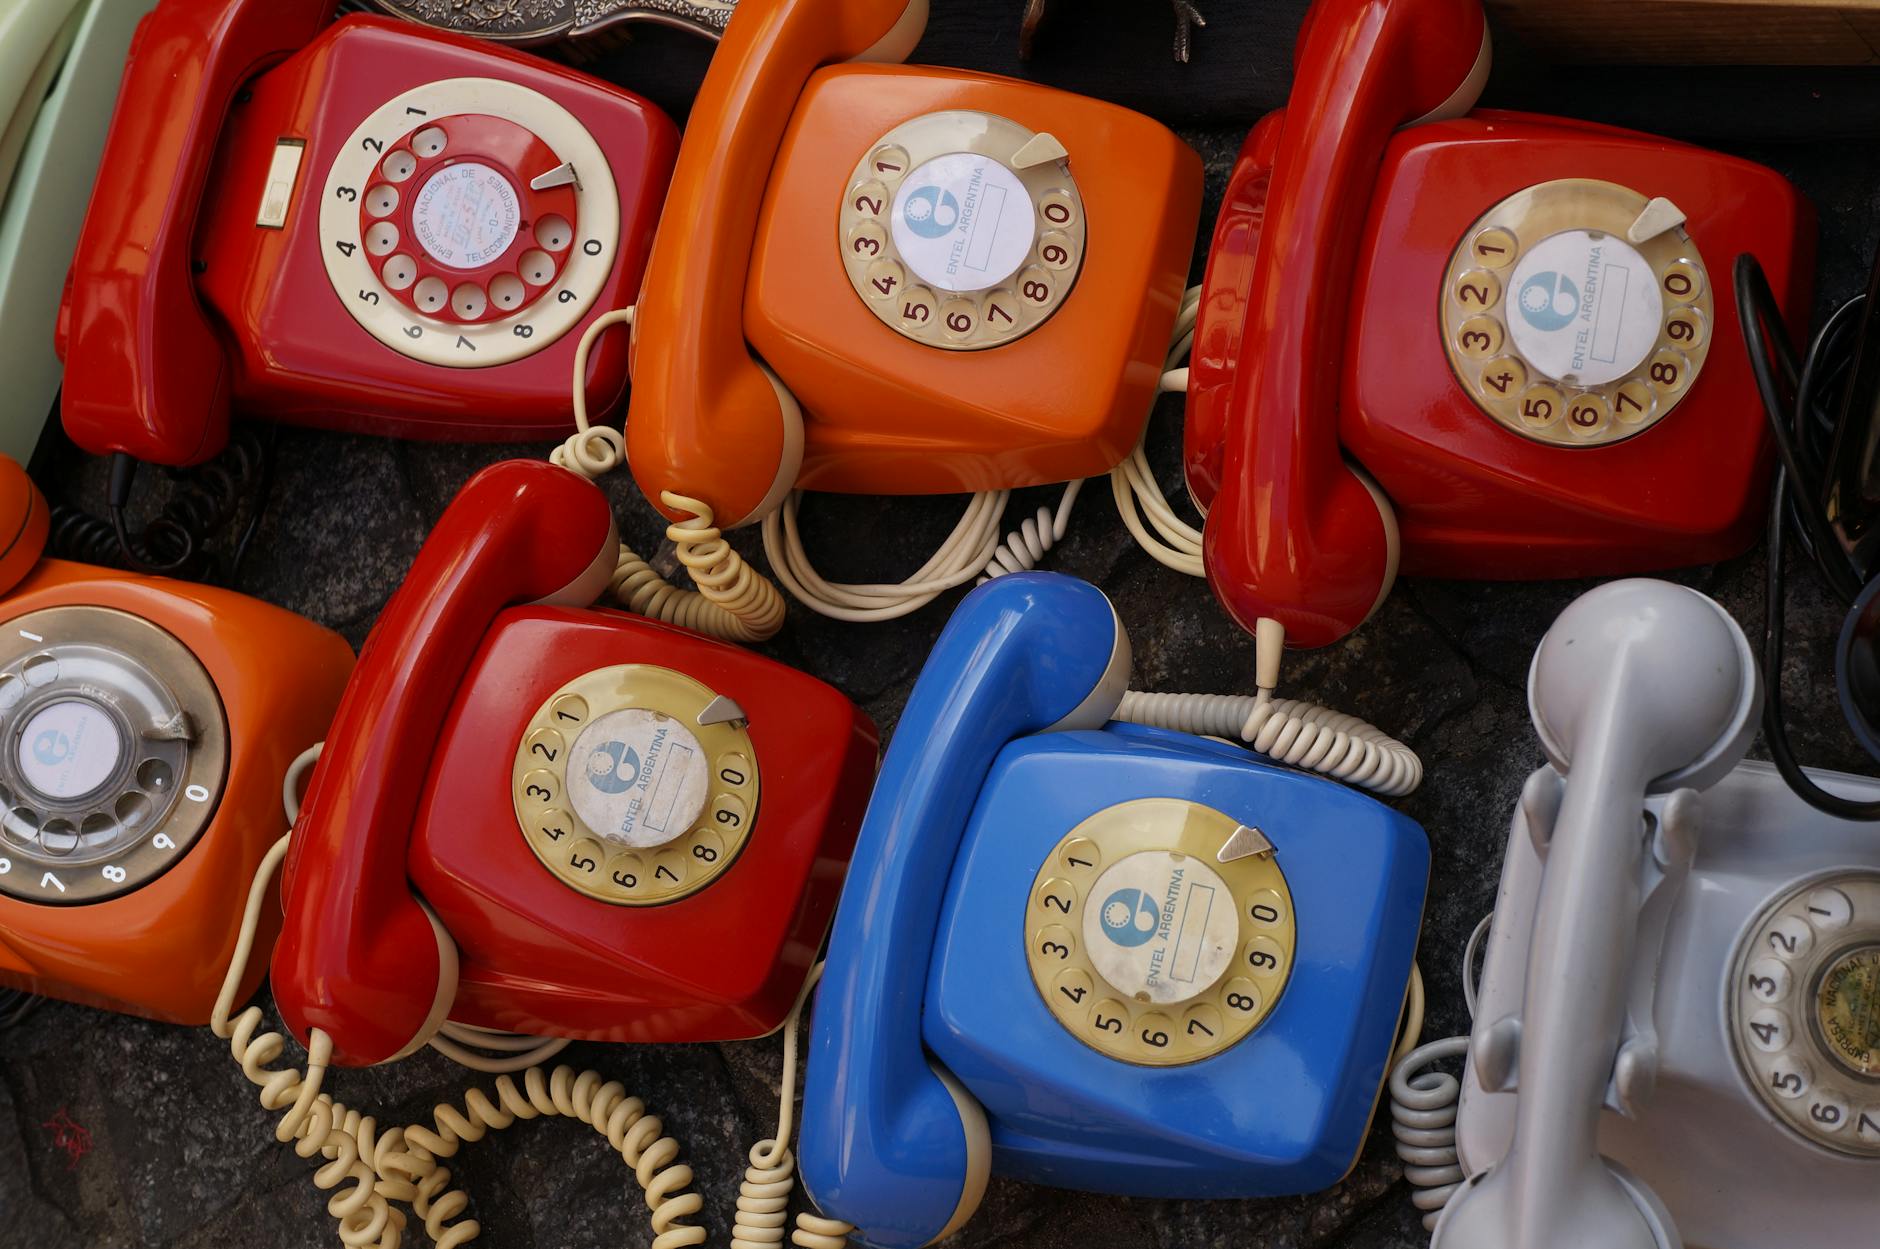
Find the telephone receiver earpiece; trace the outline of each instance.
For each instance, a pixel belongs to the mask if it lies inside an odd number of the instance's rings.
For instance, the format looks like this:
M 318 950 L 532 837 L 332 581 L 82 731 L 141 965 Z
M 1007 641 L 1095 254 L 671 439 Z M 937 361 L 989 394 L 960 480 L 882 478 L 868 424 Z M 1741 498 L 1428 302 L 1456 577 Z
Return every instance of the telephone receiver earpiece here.
M 236 91 L 272 61 L 297 50 L 331 19 L 336 0 L 164 0 L 144 19 L 135 35 L 68 283 L 68 304 L 61 317 L 61 353 L 67 365 L 61 401 L 63 424 L 77 445 L 94 454 L 125 452 L 141 460 L 179 466 L 205 461 L 225 445 L 229 418 L 229 372 L 224 347 L 196 297 L 191 252 L 198 210 Z
M 20 464 L 8 457 L 0 456 L 0 596 L 8 593 L 38 564 L 49 536 L 49 507 L 42 493 Z
M 674 521 L 686 518 L 660 502 L 667 491 L 706 499 L 724 529 L 757 521 L 783 502 L 801 466 L 804 437 L 800 409 L 781 381 L 752 356 L 743 334 L 743 309 L 759 213 L 788 122 L 811 74 L 822 66 L 851 60 L 900 61 L 911 52 L 926 24 L 929 0 L 742 0 L 725 29 L 693 106 L 646 272 L 633 331 L 632 384 L 626 430 L 629 466 L 647 499 Z
M 1295 76 L 1274 154 L 1249 296 L 1228 314 L 1245 316 L 1227 409 L 1219 489 L 1207 510 L 1203 551 L 1209 582 L 1226 610 L 1250 633 L 1261 618 L 1277 619 L 1294 645 L 1328 645 L 1358 627 L 1380 604 L 1395 574 L 1395 520 L 1383 493 L 1346 462 L 1338 438 L 1338 402 L 1345 366 L 1348 299 L 1366 213 L 1390 136 L 1402 126 L 1467 111 L 1486 80 L 1489 42 L 1480 0 L 1319 0 L 1308 13 L 1295 51 Z
M 547 462 L 510 460 L 480 471 L 452 499 L 366 641 L 305 794 L 287 863 L 284 928 L 272 962 L 273 990 L 284 1021 L 303 1043 L 315 1027 L 330 1035 L 336 1064 L 369 1065 L 400 1057 L 428 1039 L 448 1013 L 456 982 L 454 943 L 408 884 L 406 858 L 438 735 L 471 661 L 496 615 L 513 604 L 542 603 L 587 606 L 600 597 L 615 566 L 618 540 L 608 500 L 592 482 Z
M 1515 1138 L 1502 1160 L 1455 1192 L 1435 1232 L 1431 1249 L 1678 1249 L 1678 1233 L 1655 1194 L 1598 1152 L 1598 1125 L 1610 1081 L 1635 1078 L 1648 1088 L 1656 1053 L 1623 1049 L 1622 1024 L 1641 894 L 1641 869 L 1650 845 L 1643 820 L 1646 795 L 1714 785 L 1744 758 L 1754 733 L 1763 696 L 1749 641 L 1723 607 L 1696 591 L 1661 581 L 1631 578 L 1581 595 L 1553 624 L 1537 650 L 1529 675 L 1531 715 L 1545 751 L 1566 782 L 1546 847 L 1520 1017 L 1478 1021 L 1476 1045 L 1519 1046 Z
M 888 1249 L 916 1249 L 957 1231 L 978 1205 L 989 1174 L 990 1146 L 983 1110 L 950 1076 L 930 1065 L 921 1037 L 922 1006 L 942 902 L 969 817 L 998 752 L 1017 737 L 1052 730 L 1102 727 L 1119 703 L 1130 671 L 1129 643 L 1106 596 L 1088 583 L 1056 574 L 1028 573 L 997 578 L 963 599 L 924 666 L 889 745 L 857 843 L 835 922 L 815 1015 L 806 1079 L 799 1157 L 805 1185 L 824 1214 L 855 1224 L 863 1241 Z

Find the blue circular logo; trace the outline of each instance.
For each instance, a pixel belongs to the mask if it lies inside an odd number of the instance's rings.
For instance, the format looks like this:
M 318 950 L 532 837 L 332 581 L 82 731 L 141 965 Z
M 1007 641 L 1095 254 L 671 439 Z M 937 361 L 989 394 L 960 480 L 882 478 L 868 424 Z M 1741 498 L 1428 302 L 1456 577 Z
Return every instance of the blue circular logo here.
M 1131 948 L 1144 944 L 1154 936 L 1160 918 L 1156 903 L 1142 890 L 1135 888 L 1123 888 L 1115 891 L 1105 900 L 1100 915 L 1101 930 L 1113 943 Z
M 1576 284 L 1568 276 L 1552 271 L 1542 271 L 1529 278 L 1520 289 L 1517 305 L 1524 319 L 1533 327 L 1544 332 L 1558 331 L 1571 323 L 1579 311 L 1580 293 Z
M 938 239 L 950 233 L 957 224 L 960 211 L 958 202 L 952 194 L 936 186 L 929 185 L 917 188 L 909 193 L 902 207 L 902 216 L 907 227 L 923 238 Z
M 640 773 L 640 758 L 634 749 L 619 741 L 609 741 L 601 744 L 589 755 L 586 766 L 587 779 L 593 787 L 605 793 L 619 794 L 633 787 Z
M 40 763 L 49 766 L 57 766 L 69 759 L 73 751 L 73 744 L 69 736 L 55 729 L 47 729 L 36 736 L 33 748 L 34 755 Z

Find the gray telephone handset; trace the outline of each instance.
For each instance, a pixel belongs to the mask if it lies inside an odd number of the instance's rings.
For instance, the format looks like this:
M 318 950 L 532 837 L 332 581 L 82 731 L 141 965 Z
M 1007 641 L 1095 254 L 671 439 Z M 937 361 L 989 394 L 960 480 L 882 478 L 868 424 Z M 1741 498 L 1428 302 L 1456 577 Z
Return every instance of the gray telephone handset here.
M 1530 709 L 1552 765 L 1530 777 L 1513 824 L 1463 1078 L 1456 1145 L 1464 1176 L 1435 1227 L 1433 1249 L 1769 1249 L 1870 1240 L 1880 1188 L 1880 847 L 1870 827 L 1832 819 L 1797 801 L 1772 767 L 1744 762 L 1762 699 L 1749 643 L 1722 608 L 1699 593 L 1658 581 L 1631 580 L 1599 587 L 1571 605 L 1541 642 L 1530 673 Z M 1871 797 L 1880 784 L 1836 776 L 1834 788 Z

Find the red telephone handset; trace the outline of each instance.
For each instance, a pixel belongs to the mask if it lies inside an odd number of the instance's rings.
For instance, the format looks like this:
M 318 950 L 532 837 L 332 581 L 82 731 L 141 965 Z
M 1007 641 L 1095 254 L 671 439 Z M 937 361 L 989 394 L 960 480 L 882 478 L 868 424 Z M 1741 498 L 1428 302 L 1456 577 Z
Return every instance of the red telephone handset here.
M 284 935 L 273 960 L 274 993 L 287 1025 L 303 1040 L 314 1027 L 332 1036 L 336 1061 L 360 1065 L 386 1061 L 416 1048 L 441 1024 L 457 986 L 457 954 L 449 934 L 410 889 L 405 862 L 439 730 L 486 630 L 503 607 L 526 602 L 587 605 L 599 597 L 615 564 L 617 537 L 607 500 L 592 483 L 547 462 L 507 461 L 477 475 L 452 502 L 367 640 L 306 793 L 287 865 Z
M 230 0 L 221 4 L 161 4 L 142 21 L 128 59 L 118 98 L 144 104 L 118 112 L 108 136 L 88 214 L 75 255 L 61 335 L 65 359 L 82 358 L 85 367 L 67 370 L 61 405 L 67 430 L 82 446 L 180 465 L 201 462 L 222 446 L 228 421 L 230 390 L 225 350 L 195 297 L 191 251 L 198 207 L 217 153 L 217 139 L 238 89 L 261 69 L 305 44 L 332 16 L 335 0 L 278 0 L 266 5 Z
M 1357 627 L 1382 600 L 1396 572 L 1396 532 L 1389 502 L 1342 457 L 1338 418 L 1348 306 L 1338 293 L 1348 289 L 1361 241 L 1355 224 L 1363 219 L 1386 145 L 1395 130 L 1413 121 L 1467 111 L 1487 74 L 1487 30 L 1479 0 L 1320 0 L 1309 12 L 1296 49 L 1294 84 L 1273 156 L 1258 260 L 1254 267 L 1231 396 L 1218 493 L 1208 510 L 1203 548 L 1210 584 L 1229 613 L 1250 632 L 1261 618 L 1278 619 L 1294 644 L 1326 645 Z
M 911 51 L 925 25 L 929 0 L 777 0 L 737 14 L 714 53 L 712 67 L 690 116 L 662 221 L 666 223 L 649 265 L 638 304 L 657 316 L 657 331 L 634 330 L 633 410 L 660 413 L 661 420 L 627 420 L 628 458 L 643 489 L 657 507 L 664 491 L 691 492 L 711 481 L 717 523 L 728 528 L 760 517 L 777 505 L 796 481 L 805 445 L 802 416 L 795 401 L 751 355 L 739 317 L 728 313 L 744 306 L 754 240 L 769 175 L 803 86 L 818 68 L 850 59 L 901 60 Z M 661 335 L 658 351 L 640 351 L 640 339 L 651 331 Z M 641 470 L 640 464 L 660 466 L 656 476 Z

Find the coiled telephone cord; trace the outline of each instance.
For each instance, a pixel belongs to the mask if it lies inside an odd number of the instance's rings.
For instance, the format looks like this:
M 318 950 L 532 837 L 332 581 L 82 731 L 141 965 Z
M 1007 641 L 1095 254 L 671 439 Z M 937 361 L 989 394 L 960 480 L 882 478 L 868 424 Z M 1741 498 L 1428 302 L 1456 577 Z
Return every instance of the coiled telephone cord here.
M 293 1141 L 296 1153 L 304 1159 L 320 1155 L 328 1161 L 314 1172 L 313 1183 L 324 1192 L 351 1183 L 328 1199 L 327 1210 L 339 1223 L 339 1237 L 344 1246 L 398 1249 L 405 1221 L 403 1213 L 392 1208 L 379 1188 L 378 1159 L 388 1143 L 377 1135 L 374 1120 L 337 1102 L 320 1090 L 331 1049 L 331 1039 L 318 1028 L 311 1033 L 306 1071 L 269 1067 L 284 1051 L 285 1039 L 279 1031 L 256 1034 L 264 1016 L 259 1006 L 250 1006 L 231 1020 L 234 999 L 251 954 L 264 899 L 290 843 L 284 834 L 264 857 L 252 881 L 234 954 L 212 1013 L 210 1026 L 215 1035 L 229 1041 L 231 1054 L 249 1080 L 260 1088 L 259 1102 L 268 1112 L 283 1111 L 275 1132 L 277 1141 Z
M 1471 1039 L 1466 1033 L 1421 1045 L 1396 1056 L 1390 1078 L 1390 1105 L 1396 1152 L 1403 1163 L 1405 1179 L 1413 1186 L 1412 1202 L 1423 1214 L 1422 1227 L 1433 1232 L 1444 1208 L 1465 1179 L 1456 1145 L 1456 1126 L 1462 1083 L 1447 1071 L 1432 1069 L 1432 1064 L 1466 1056 Z M 1471 1018 L 1475 1015 L 1477 993 L 1473 970 L 1477 951 L 1493 919 L 1492 913 L 1477 924 L 1464 949 L 1463 991 Z
M 1402 797 L 1417 789 L 1424 770 L 1419 756 L 1408 746 L 1357 717 L 1299 700 L 1274 698 L 1264 688 L 1254 695 L 1126 692 L 1114 719 L 1235 741 L 1282 764 L 1320 773 L 1389 797 Z
M 1197 577 L 1203 576 L 1201 531 L 1176 514 L 1162 490 L 1147 459 L 1142 443 L 1110 473 L 1113 497 L 1124 524 L 1145 552 L 1170 569 Z M 1203 288 L 1195 285 L 1184 294 L 1168 359 L 1159 387 L 1161 393 L 1186 394 L 1189 378 L 1188 370 L 1180 365 L 1192 349 Z
M 740 644 L 762 641 L 774 636 L 784 622 L 786 607 L 779 590 L 745 562 L 714 525 L 714 511 L 701 500 L 668 491 L 661 493 L 662 506 L 690 514 L 668 526 L 665 533 L 698 589 L 686 590 L 669 583 L 641 557 L 623 544 L 609 588 L 616 602 L 636 613 Z M 601 333 L 612 326 L 633 324 L 633 307 L 606 312 L 589 325 L 578 343 L 574 367 L 573 410 L 577 430 L 550 454 L 550 461 L 591 481 L 613 471 L 626 461 L 624 434 L 608 426 L 590 424 L 584 383 L 591 348 Z
M 409 1186 L 409 1200 L 438 1249 L 458 1249 L 480 1236 L 480 1224 L 463 1216 L 470 1200 L 463 1189 L 450 1187 L 450 1171 L 439 1162 L 455 1156 L 459 1148 L 522 1120 L 560 1116 L 578 1119 L 602 1135 L 632 1170 L 644 1193 L 654 1233 L 651 1249 L 680 1249 L 705 1242 L 706 1229 L 680 1221 L 702 1209 L 701 1195 L 687 1191 L 694 1177 L 690 1167 L 677 1161 L 682 1149 L 675 1138 L 665 1135 L 660 1118 L 647 1113 L 643 1100 L 628 1096 L 623 1085 L 589 1069 L 579 1073 L 565 1064 L 546 1074 L 539 1065 L 523 1073 L 521 1088 L 510 1074 L 497 1078 L 494 1101 L 478 1087 L 463 1096 L 461 1108 L 445 1102 L 434 1107 L 432 1127 L 412 1123 L 396 1134 L 397 1147 L 381 1150 L 380 1169 L 387 1178 Z

